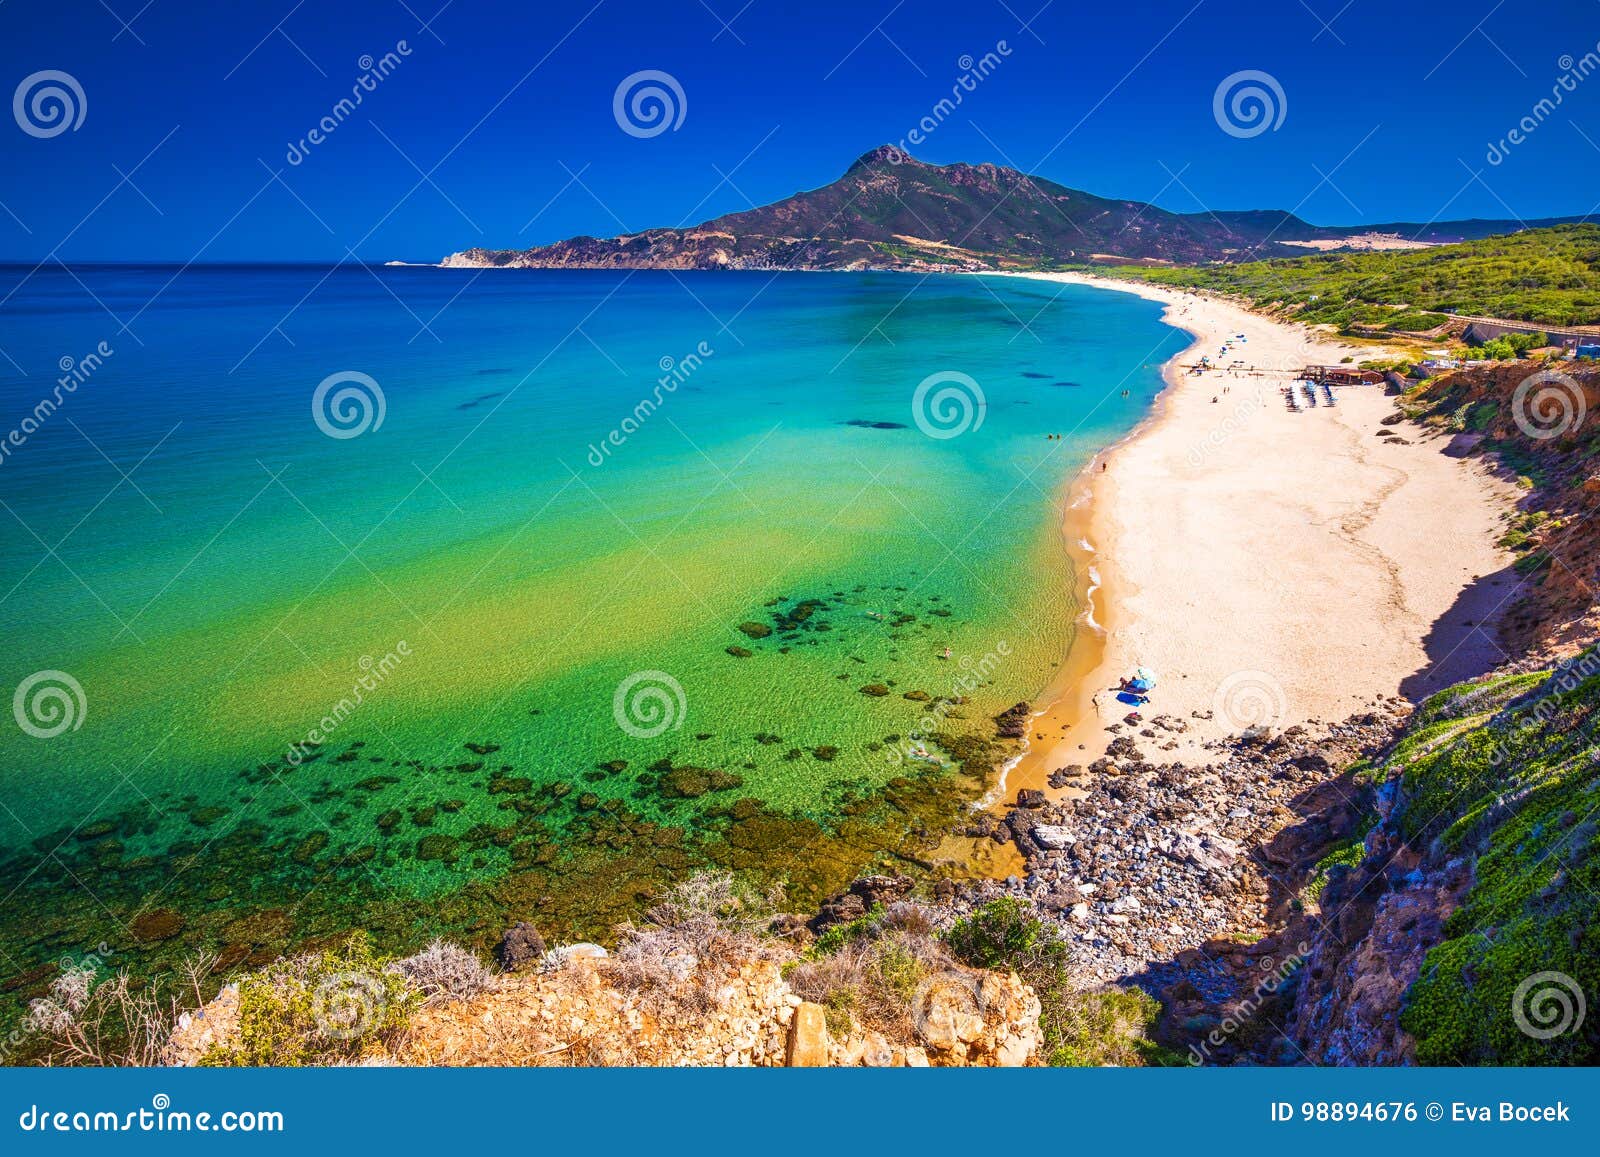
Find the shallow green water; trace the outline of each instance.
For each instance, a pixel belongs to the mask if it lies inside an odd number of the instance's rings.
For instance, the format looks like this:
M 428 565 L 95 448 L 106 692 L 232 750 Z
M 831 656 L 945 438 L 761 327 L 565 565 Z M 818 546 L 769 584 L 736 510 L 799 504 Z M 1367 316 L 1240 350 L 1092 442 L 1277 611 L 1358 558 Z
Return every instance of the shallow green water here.
M 2 397 L 14 423 L 30 412 L 66 357 L 82 358 L 104 339 L 112 351 L 0 465 L 7 689 L 40 671 L 65 671 L 83 690 L 71 729 L 40 739 L 9 720 L 0 735 L 6 941 L 24 943 L 22 898 L 59 889 L 106 892 L 102 913 L 116 925 L 164 903 L 149 883 L 178 857 L 187 905 L 247 908 L 264 863 L 299 865 L 321 889 L 352 877 L 379 896 L 449 895 L 475 879 L 489 886 L 534 862 L 511 846 L 533 829 L 547 859 L 595 838 L 585 813 L 674 828 L 724 820 L 736 799 L 833 830 L 848 806 L 935 766 L 905 755 L 914 732 L 947 769 L 955 762 L 932 735 L 993 735 L 992 714 L 1042 688 L 1070 644 L 1074 611 L 1059 528 L 1062 485 L 1088 456 L 1132 427 L 1159 386 L 1158 364 L 1182 344 L 1151 304 L 1122 294 L 1008 280 L 896 275 L 623 275 L 273 267 L 188 271 L 116 268 L 81 274 L 113 311 L 138 318 L 126 334 L 64 273 L 35 272 L 10 300 L 31 322 L 6 348 L 29 373 L 6 378 Z M 313 419 L 312 393 L 325 376 L 350 369 L 371 375 L 383 393 L 383 422 L 350 439 L 328 437 Z M 982 396 L 957 437 L 928 436 L 912 409 L 918 383 L 945 370 L 968 374 Z M 245 846 L 267 850 L 261 863 L 218 851 Z

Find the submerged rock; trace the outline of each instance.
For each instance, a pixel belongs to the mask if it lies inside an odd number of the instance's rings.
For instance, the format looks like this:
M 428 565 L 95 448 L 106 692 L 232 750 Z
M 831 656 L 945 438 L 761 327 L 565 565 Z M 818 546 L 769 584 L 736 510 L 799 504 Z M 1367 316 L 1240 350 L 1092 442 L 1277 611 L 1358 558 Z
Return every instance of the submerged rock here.
M 137 940 L 147 943 L 157 942 L 170 939 L 182 932 L 187 923 L 186 918 L 180 913 L 170 908 L 158 908 L 142 913 L 133 919 L 129 928 Z

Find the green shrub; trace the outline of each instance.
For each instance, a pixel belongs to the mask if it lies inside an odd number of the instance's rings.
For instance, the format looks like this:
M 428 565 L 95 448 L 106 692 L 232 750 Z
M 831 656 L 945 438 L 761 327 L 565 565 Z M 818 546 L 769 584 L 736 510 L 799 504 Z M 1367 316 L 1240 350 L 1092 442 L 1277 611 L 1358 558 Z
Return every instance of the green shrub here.
M 1041 956 L 1065 955 L 1066 945 L 1051 935 L 1029 905 L 1017 898 L 1005 897 L 991 902 L 970 915 L 957 921 L 946 934 L 946 940 L 957 957 L 971 966 L 983 968 L 1017 968 L 1019 962 L 1030 961 Z
M 207 1064 L 259 1066 L 300 1066 L 346 1062 L 359 1058 L 369 1046 L 404 1029 L 421 998 L 388 960 L 374 955 L 365 933 L 355 933 L 333 950 L 280 962 L 240 980 L 238 1044 L 233 1048 L 216 1050 L 204 1059 Z
M 1444 324 L 1448 319 L 1447 315 L 1429 311 L 1408 311 L 1402 312 L 1389 320 L 1387 329 L 1404 332 L 1419 332 L 1433 329 Z
M 884 913 L 882 905 L 875 905 L 871 910 L 857 919 L 830 927 L 821 933 L 807 950 L 806 955 L 809 960 L 833 955 L 852 942 L 870 936 L 876 931 Z
M 974 967 L 1012 970 L 1036 992 L 1041 1004 L 1040 1022 L 1047 1062 L 1053 1066 L 1161 1065 L 1182 1063 L 1152 1040 L 1161 1005 L 1137 988 L 1084 992 L 1071 971 L 1071 949 L 1055 927 L 1039 919 L 1025 902 L 1008 896 L 991 902 L 950 927 L 945 939 L 958 959 Z
M 1252 300 L 1259 305 L 1277 305 L 1301 322 L 1339 326 L 1383 324 L 1395 332 L 1417 332 L 1443 322 L 1445 311 L 1554 325 L 1593 324 L 1600 316 L 1600 226 L 1588 223 L 1535 229 L 1418 250 L 1331 253 L 1232 264 L 1162 267 L 1123 266 L 1110 271 L 1115 275 L 1211 290 Z M 1547 342 L 1544 335 L 1516 335 L 1504 344 L 1491 343 L 1497 356 L 1510 357 Z

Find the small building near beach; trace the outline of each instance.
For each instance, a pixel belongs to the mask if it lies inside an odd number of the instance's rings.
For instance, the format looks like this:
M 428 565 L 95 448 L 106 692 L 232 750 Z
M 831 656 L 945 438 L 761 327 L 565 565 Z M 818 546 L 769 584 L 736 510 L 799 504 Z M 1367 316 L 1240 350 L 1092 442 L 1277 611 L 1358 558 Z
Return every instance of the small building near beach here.
M 1385 379 L 1380 371 L 1363 369 L 1347 366 L 1323 366 L 1306 366 L 1299 374 L 1302 379 L 1318 384 L 1337 385 L 1378 384 Z

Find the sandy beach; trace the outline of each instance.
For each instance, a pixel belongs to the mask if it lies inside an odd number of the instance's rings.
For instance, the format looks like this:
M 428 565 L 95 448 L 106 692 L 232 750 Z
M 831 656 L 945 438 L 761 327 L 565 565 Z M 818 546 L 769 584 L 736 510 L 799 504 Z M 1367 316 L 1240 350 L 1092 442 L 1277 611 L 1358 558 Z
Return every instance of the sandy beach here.
M 1336 403 L 1294 413 L 1282 394 L 1292 368 L 1379 356 L 1256 314 L 1238 305 L 1186 292 L 1067 274 L 1024 274 L 1132 292 L 1166 303 L 1166 321 L 1194 333 L 1196 343 L 1164 368 L 1168 384 L 1153 415 L 1128 439 L 1095 461 L 1076 482 L 1067 503 L 1068 538 L 1089 599 L 1072 659 L 1043 698 L 1026 757 L 1009 773 L 1001 802 L 1012 802 L 1019 787 L 1044 788 L 1051 770 L 1099 758 L 1131 707 L 1116 700 L 1118 679 L 1142 664 L 1160 677 L 1140 727 L 1163 715 L 1187 730 L 1157 732 L 1164 759 L 1199 759 L 1202 745 L 1256 724 L 1281 729 L 1301 722 L 1339 720 L 1386 696 L 1418 697 L 1502 661 L 1488 624 L 1511 586 L 1508 555 L 1494 544 L 1517 491 L 1479 466 L 1443 454 L 1444 441 L 1408 424 L 1381 426 L 1394 407 L 1381 385 L 1335 387 Z M 1188 373 L 1203 354 L 1215 365 L 1243 361 L 1241 369 Z

